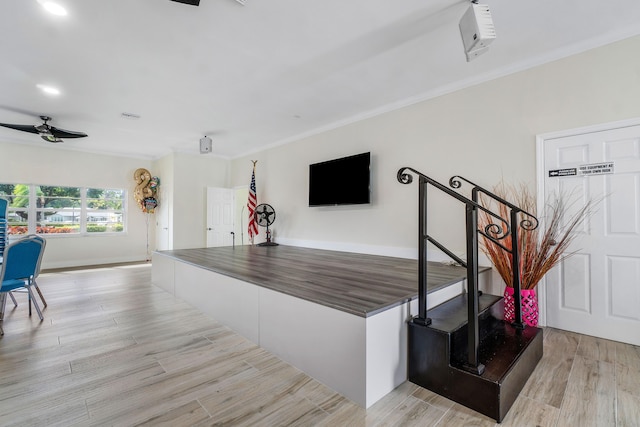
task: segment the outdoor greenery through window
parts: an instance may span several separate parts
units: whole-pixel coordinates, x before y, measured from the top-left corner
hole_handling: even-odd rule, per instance
[[[124,231],[124,222],[125,210],[124,206],[125,194],[124,189],[108,189],[73,187],[44,186],[21,184],[0,184],[0,197],[9,201],[7,215],[9,235],[38,234],[61,234],[74,235],[89,233],[118,233]]]

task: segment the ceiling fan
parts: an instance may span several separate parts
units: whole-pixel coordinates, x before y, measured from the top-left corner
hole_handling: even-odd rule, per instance
[[[10,124],[0,123],[0,126],[30,133],[39,134],[41,138],[48,142],[57,143],[63,142],[63,138],[79,138],[89,136],[85,133],[65,130],[49,125],[48,121],[52,120],[51,117],[45,116],[39,116],[43,121],[43,123],[39,125],[28,125]]]
[[[196,6],[199,6],[200,0],[172,0],[172,1],[185,4]],[[244,6],[246,2],[246,0],[236,0],[236,1]]]

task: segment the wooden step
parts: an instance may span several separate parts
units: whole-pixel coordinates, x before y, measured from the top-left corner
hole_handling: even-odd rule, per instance
[[[437,330],[448,333],[454,333],[467,324],[467,296],[465,292],[433,308],[428,311],[428,316],[432,321],[430,327]],[[501,301],[502,297],[483,293],[479,298],[479,314],[480,318],[485,318],[491,314],[491,310],[497,303]],[[499,315],[494,312],[493,316]]]
[[[529,327],[523,330],[518,330],[502,320],[502,297],[484,294],[480,296],[479,303],[480,334],[479,361],[486,366],[483,375],[473,374],[461,368],[467,357],[466,295],[459,296],[429,311],[427,316],[433,320],[431,326],[424,326],[413,322],[409,322],[409,380],[414,383],[495,419],[500,423],[508,411],[542,356],[542,329]]]

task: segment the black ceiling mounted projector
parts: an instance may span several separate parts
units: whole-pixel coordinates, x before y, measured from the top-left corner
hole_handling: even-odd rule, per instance
[[[175,2],[191,5],[198,6],[199,6],[200,0],[171,0]]]

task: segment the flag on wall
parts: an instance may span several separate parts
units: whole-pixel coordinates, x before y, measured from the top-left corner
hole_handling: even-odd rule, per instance
[[[255,179],[255,166],[258,161],[253,161],[253,170],[251,178],[251,182],[249,188],[248,204],[247,202],[249,219],[248,226],[248,231],[249,239],[253,245],[254,236],[258,234],[258,228],[257,224],[255,220],[255,211],[257,204],[257,197]]]

